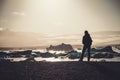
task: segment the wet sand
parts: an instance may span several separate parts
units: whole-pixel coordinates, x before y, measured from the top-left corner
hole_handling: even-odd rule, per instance
[[[120,62],[81,62],[73,61],[71,62],[0,62],[0,80],[119,80],[120,78]]]

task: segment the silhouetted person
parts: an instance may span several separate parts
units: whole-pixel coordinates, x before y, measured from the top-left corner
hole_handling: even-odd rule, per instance
[[[82,40],[83,48],[81,56],[80,61],[83,61],[84,54],[87,49],[88,53],[88,61],[90,61],[90,51],[92,43],[92,40],[90,34],[89,35],[88,31],[83,32],[86,34],[84,35]]]

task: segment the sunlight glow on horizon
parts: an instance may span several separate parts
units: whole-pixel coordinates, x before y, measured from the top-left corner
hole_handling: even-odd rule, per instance
[[[99,44],[97,45],[106,44],[117,44],[119,43],[120,35],[119,37],[120,31],[120,4],[119,6],[120,1],[118,0],[0,0],[0,47],[3,46],[11,47],[28,46],[47,46],[51,44],[56,44],[65,43],[75,45],[82,45],[82,41],[81,41],[84,34],[84,30],[88,30],[94,40],[93,44]],[[113,36],[110,35],[112,34]]]
[[[10,29],[11,30],[15,31],[32,32],[39,32],[45,34],[57,35],[58,34],[74,34],[84,32],[82,31],[87,30],[91,32],[113,30],[117,30],[119,29],[118,24],[119,26],[119,11],[116,11],[118,10],[114,8],[114,6],[106,1],[100,1],[76,0],[27,0],[21,1],[21,5],[18,0],[18,2],[17,2],[14,0],[8,1],[10,0],[6,0],[5,4],[4,2],[3,13],[6,12],[6,13],[2,15],[9,15],[8,20],[7,19],[3,19],[7,21],[5,22],[6,21],[2,22],[2,23],[0,27],[2,27],[2,26]],[[13,4],[14,1],[14,6]],[[2,19],[1,21],[3,21]]]

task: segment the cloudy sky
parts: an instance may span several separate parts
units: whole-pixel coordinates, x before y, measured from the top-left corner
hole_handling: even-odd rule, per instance
[[[119,37],[120,31],[120,0],[0,0],[0,47],[9,47],[38,46],[47,46],[51,44],[55,44],[66,43],[74,45],[82,45],[82,38],[84,30],[87,30],[91,32],[91,35],[93,39],[93,44],[97,45],[104,44],[119,44],[120,42],[120,35]],[[114,31],[109,33],[109,35],[105,32],[108,31]],[[103,31],[101,32],[99,34],[99,31]],[[30,33],[33,32],[35,33]]]
[[[0,0],[0,30],[10,30],[15,31],[34,32],[38,32],[48,34],[74,34],[82,32],[85,30],[88,30],[92,32],[97,31],[111,31],[120,30],[120,0]]]

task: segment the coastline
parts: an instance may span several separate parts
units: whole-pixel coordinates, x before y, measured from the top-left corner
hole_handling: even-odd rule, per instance
[[[118,80],[120,78],[119,73],[120,75],[120,62],[86,62],[71,61],[67,62],[0,62],[0,75],[1,75],[0,79],[3,80]]]

